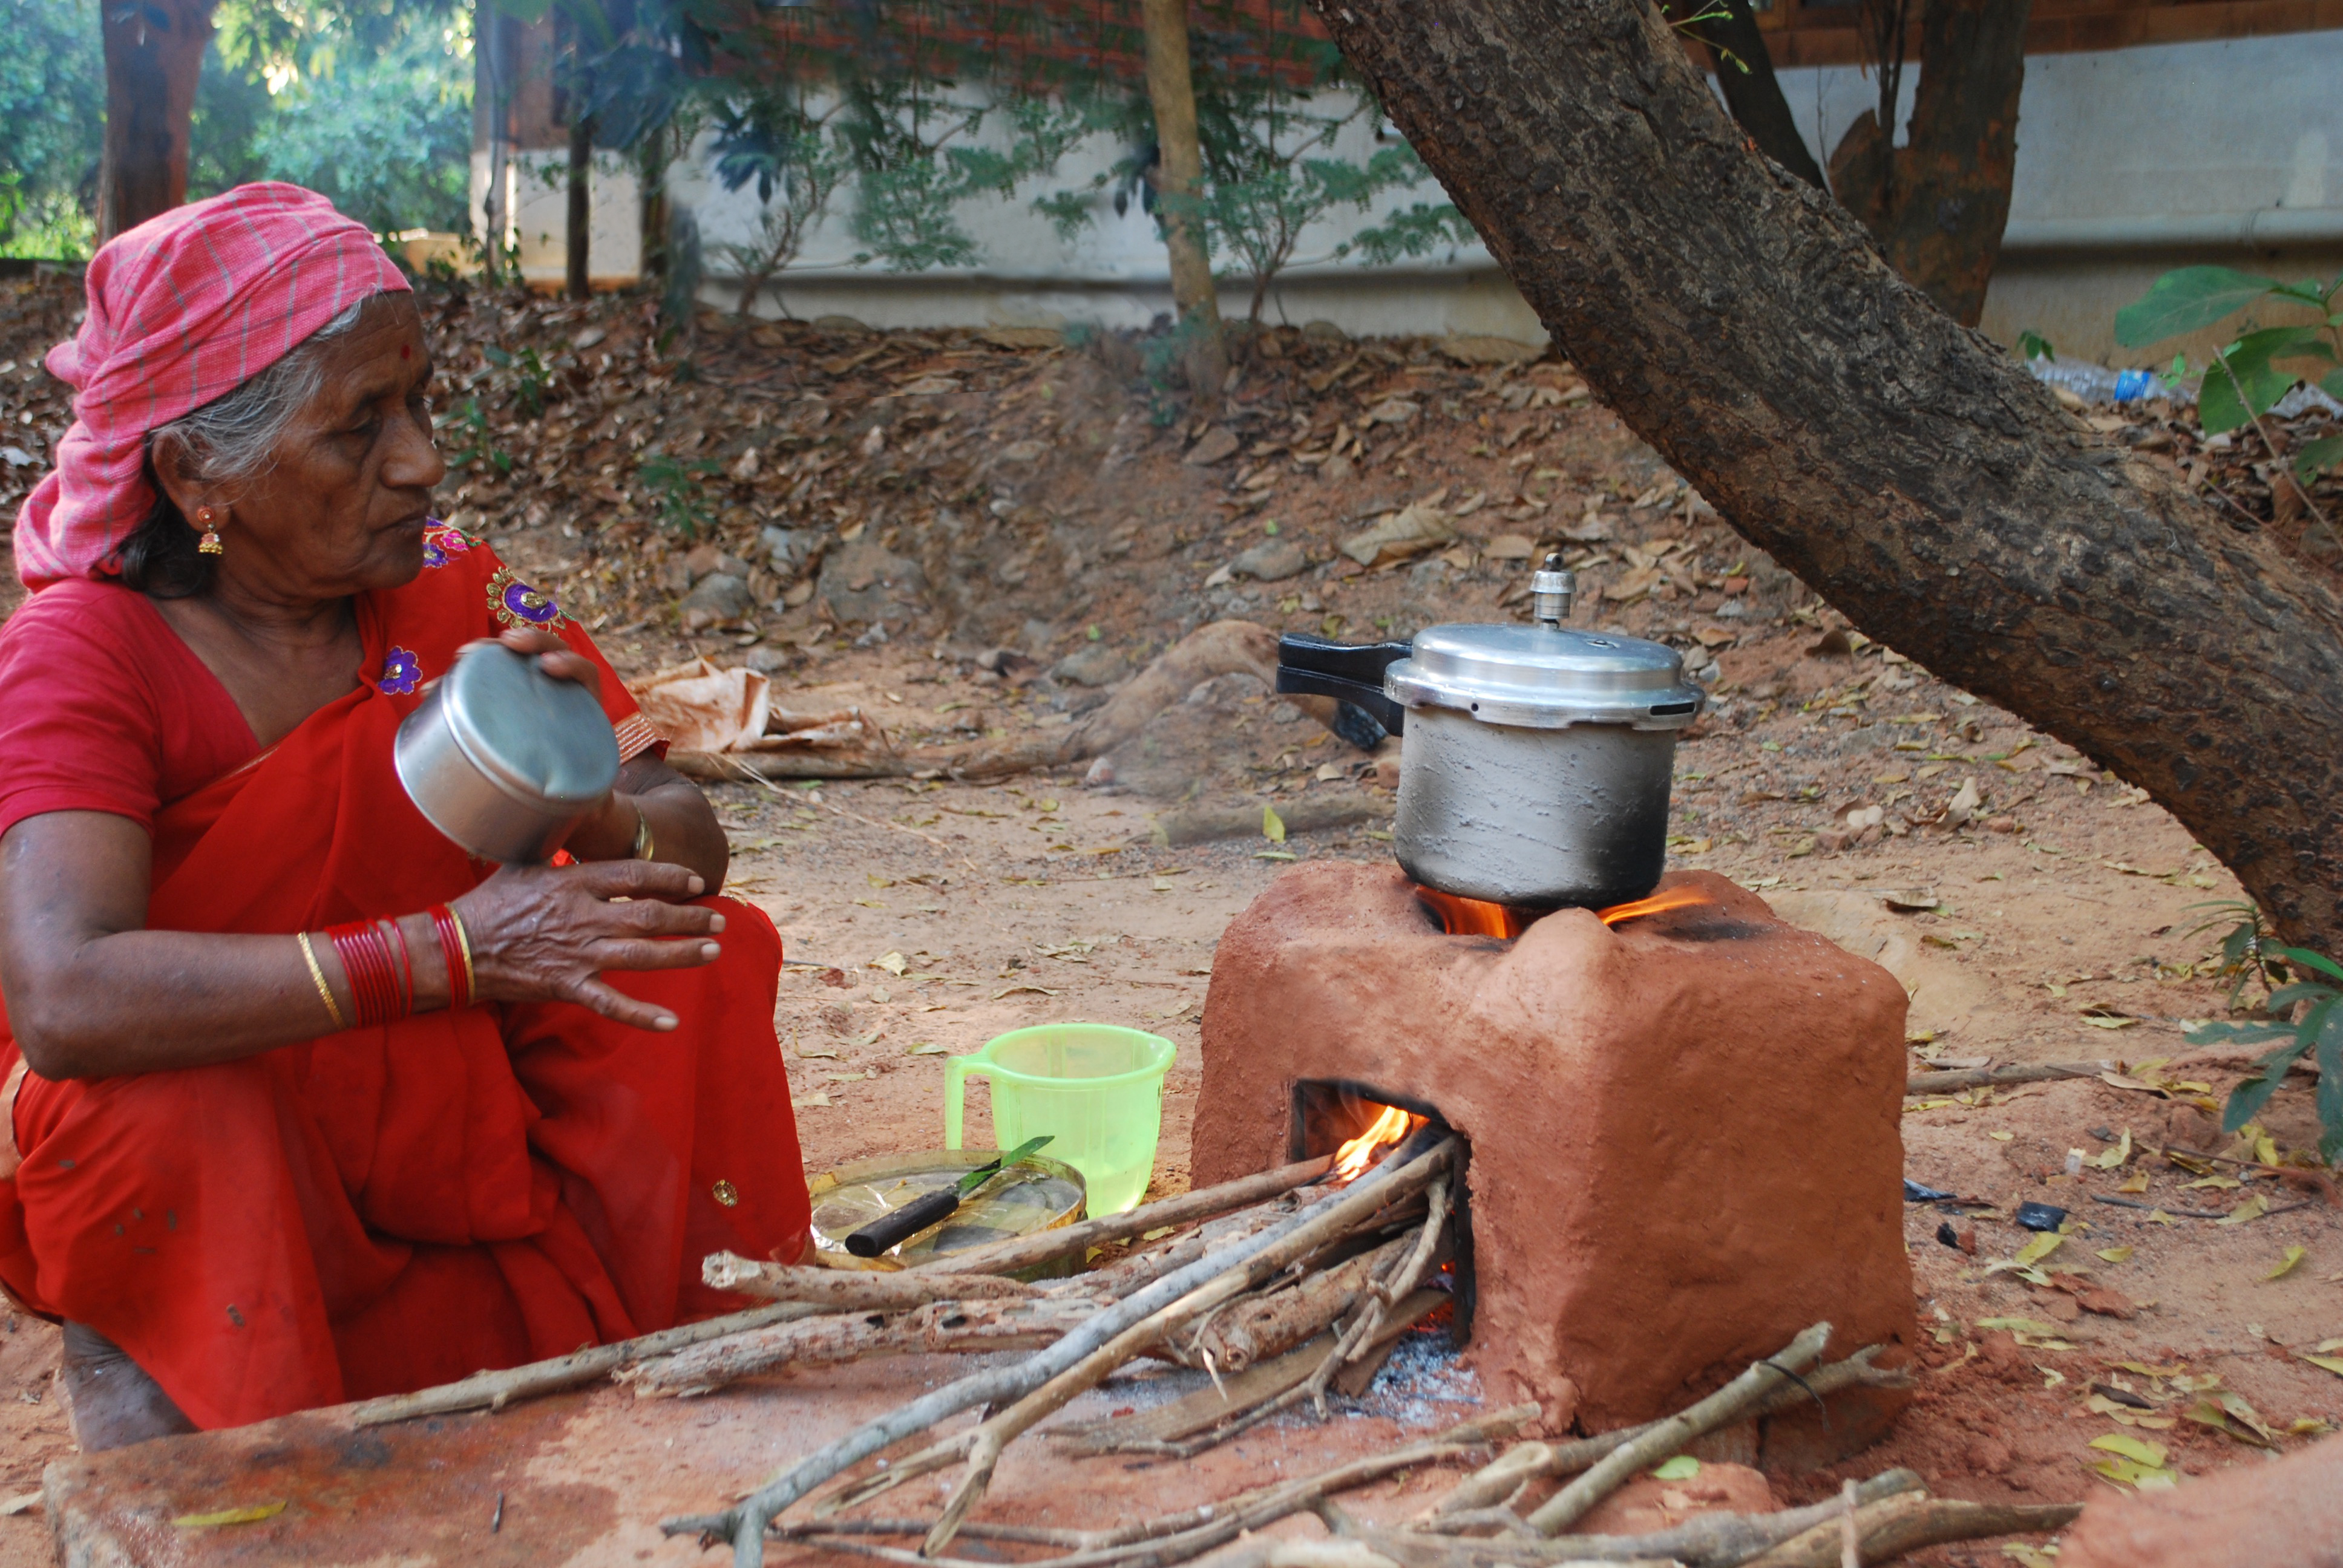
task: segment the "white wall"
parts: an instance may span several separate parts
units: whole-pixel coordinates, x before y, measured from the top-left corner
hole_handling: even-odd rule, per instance
[[[559,286],[567,277],[568,152],[562,150],[512,151],[506,170],[506,241],[518,247],[523,279],[539,286]],[[633,165],[619,154],[597,153],[590,178],[589,280],[597,286],[618,286],[637,280],[642,267],[639,184]],[[475,236],[486,232],[485,204],[489,176],[488,154],[475,150],[471,161],[471,219]]]
[[[2024,327],[2044,331],[2066,353],[2146,363],[2112,344],[2112,314],[2167,267],[2206,258],[2298,276],[2343,264],[2343,30],[2029,58],[2021,111],[2011,224],[1986,308],[1986,329],[2007,342]],[[1120,216],[1101,193],[1090,227],[1068,243],[1030,207],[1035,195],[1081,186],[1122,152],[1099,136],[1011,199],[964,202],[960,217],[983,255],[973,268],[897,274],[855,257],[844,196],[782,282],[780,298],[792,315],[849,314],[878,326],[1057,324],[1075,320],[1138,327],[1171,307],[1167,266],[1154,225],[1134,202]],[[1333,247],[1365,224],[1410,201],[1444,199],[1430,181],[1418,190],[1383,196],[1370,216],[1345,209],[1310,229],[1265,314],[1270,320],[1331,319],[1353,333],[1488,332],[1543,341],[1535,318],[1477,243],[1385,270],[1332,259]],[[726,194],[709,177],[704,144],[670,178],[674,197],[697,210],[711,279],[705,297],[729,307],[737,300],[722,246],[749,238],[759,213],[753,187]],[[1814,153],[1825,164],[1849,124],[1877,97],[1866,73],[1846,67],[1784,70],[1783,89]],[[620,169],[597,186],[596,275],[630,270],[637,257],[629,174]],[[558,175],[548,201],[520,190],[516,224],[531,276],[560,275]],[[1248,308],[1249,282],[1222,256],[1224,311],[1240,316]],[[1363,120],[1345,130],[1339,149],[1353,158],[1373,152],[1376,129]],[[1906,73],[1897,135],[1917,84],[1916,68]]]

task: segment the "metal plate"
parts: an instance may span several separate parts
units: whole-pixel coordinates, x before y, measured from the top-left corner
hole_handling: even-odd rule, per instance
[[[1033,1157],[989,1181],[946,1222],[920,1232],[880,1258],[859,1259],[845,1251],[845,1236],[883,1214],[959,1181],[965,1173],[999,1157],[999,1151],[962,1150],[881,1157],[844,1164],[809,1181],[816,1264],[831,1268],[890,1271],[939,1255],[963,1251],[1070,1224],[1081,1218],[1085,1200],[1083,1179],[1072,1167],[1043,1156]]]

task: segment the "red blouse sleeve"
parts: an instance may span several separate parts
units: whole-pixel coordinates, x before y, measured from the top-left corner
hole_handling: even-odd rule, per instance
[[[31,816],[63,810],[95,810],[127,817],[151,831],[157,809],[249,759],[257,746],[233,700],[148,603],[117,585],[68,580],[37,592],[0,629],[0,832]]]

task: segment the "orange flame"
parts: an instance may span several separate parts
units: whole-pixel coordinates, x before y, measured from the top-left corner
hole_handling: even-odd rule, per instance
[[[1607,927],[1627,920],[1684,908],[1711,904],[1712,900],[1688,888],[1680,888],[1667,892],[1610,907],[1598,911],[1598,916]]]
[[[1338,1181],[1346,1183],[1355,1179],[1373,1163],[1374,1156],[1383,1149],[1400,1142],[1429,1120],[1394,1106],[1383,1106],[1376,1119],[1363,1133],[1340,1145],[1331,1173]]]
[[[1419,886],[1417,895],[1438,916],[1447,935],[1478,935],[1509,940],[1519,937],[1528,922],[1523,912],[1505,905],[1448,893]]]

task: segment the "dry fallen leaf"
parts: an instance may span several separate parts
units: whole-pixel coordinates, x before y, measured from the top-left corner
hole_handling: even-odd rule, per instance
[[[2249,1197],[2222,1219],[2215,1221],[2217,1226],[2247,1223],[2260,1217],[2268,1211],[2269,1206],[2266,1198],[2258,1193]]]
[[[271,1518],[285,1512],[288,1504],[285,1500],[272,1503],[235,1507],[218,1511],[177,1516],[171,1521],[176,1527],[191,1529],[249,1523]]]
[[[2268,1273],[2263,1276],[2264,1282],[2276,1281],[2291,1272],[2308,1254],[2308,1248],[2301,1245],[2293,1245],[2286,1248],[2281,1261]]]
[[[870,961],[866,967],[879,969],[899,977],[904,974],[908,968],[907,960],[900,951],[890,951]]]

